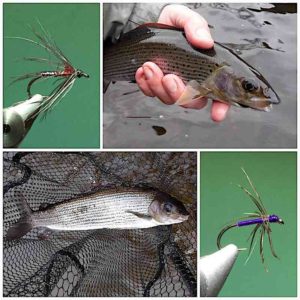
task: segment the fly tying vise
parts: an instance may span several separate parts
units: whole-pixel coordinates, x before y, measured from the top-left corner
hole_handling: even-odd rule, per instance
[[[217,240],[217,245],[220,250],[222,248],[221,243],[221,239],[225,232],[232,228],[237,227],[241,227],[251,225],[256,225],[250,234],[248,240],[251,238],[248,257],[246,262],[248,261],[253,251],[255,246],[254,242],[256,234],[260,229],[260,240],[259,238],[260,246],[260,255],[263,265],[265,261],[263,249],[263,246],[265,234],[267,234],[269,242],[272,255],[276,258],[279,258],[275,252],[272,241],[271,234],[271,230],[270,223],[275,223],[284,224],[284,221],[275,214],[271,215],[268,214],[260,197],[250,178],[244,169],[242,167],[242,170],[246,177],[249,184],[252,189],[251,192],[243,186],[238,185],[250,198],[259,211],[251,213],[246,213],[247,216],[240,218],[234,223],[228,225],[222,228],[218,235]],[[245,248],[238,250],[246,250]]]

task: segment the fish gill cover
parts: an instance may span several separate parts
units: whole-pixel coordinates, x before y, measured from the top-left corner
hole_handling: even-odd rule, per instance
[[[10,241],[4,241],[3,260],[3,296],[163,296],[196,296],[196,251],[197,247],[196,234],[196,153],[177,153],[168,152],[152,153],[14,153],[4,153],[4,238],[11,225],[17,222],[25,211],[17,196],[21,192],[31,210],[40,211],[52,205],[106,188],[131,187],[151,187],[167,193],[183,202],[190,215],[188,220],[180,224],[143,229],[125,230],[116,230],[108,229],[77,231],[56,231],[42,240],[38,229],[34,228],[22,238]]]

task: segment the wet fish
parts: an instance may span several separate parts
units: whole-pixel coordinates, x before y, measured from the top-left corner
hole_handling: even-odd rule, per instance
[[[164,74],[177,74],[187,85],[185,91],[177,102],[180,105],[184,105],[202,97],[209,98],[236,105],[250,107],[258,110],[269,111],[272,105],[280,103],[279,97],[267,81],[260,72],[252,67],[231,50],[221,44],[216,42],[213,48],[208,50],[200,49],[195,48],[187,42],[184,32],[181,30],[167,25],[155,23],[142,25],[124,34],[116,44],[104,48],[104,79],[114,81],[134,81],[136,70],[146,62],[151,61],[157,64],[162,70]]]
[[[189,214],[181,202],[168,194],[155,189],[151,189],[125,188],[126,189],[109,190],[98,192],[94,194],[70,200],[56,205],[43,211],[32,212],[22,194],[19,198],[22,202],[25,212],[24,216],[15,224],[9,228],[6,236],[6,240],[13,240],[22,237],[33,228],[41,227],[53,230],[71,231],[76,230],[86,230],[106,228],[111,229],[129,229],[146,228],[183,222],[188,219]]]

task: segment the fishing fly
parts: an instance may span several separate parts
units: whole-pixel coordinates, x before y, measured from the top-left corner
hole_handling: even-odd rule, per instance
[[[33,96],[31,91],[33,84],[40,80],[44,79],[55,78],[59,81],[61,81],[54,89],[49,96],[45,97],[40,106],[39,113],[46,113],[56,105],[71,89],[76,79],[82,77],[89,78],[89,75],[81,70],[75,68],[68,58],[63,53],[58,47],[55,42],[41,24],[42,23],[38,22],[41,28],[41,33],[30,27],[37,40],[24,37],[8,37],[11,38],[27,41],[45,50],[51,58],[31,57],[25,57],[24,60],[33,62],[46,63],[51,66],[55,66],[57,70],[49,70],[31,73],[16,77],[11,84],[21,80],[30,79],[27,86],[27,92],[29,99]]]
[[[254,229],[252,230],[248,239],[251,239],[250,244],[248,256],[246,262],[248,261],[255,247],[256,243],[254,243],[256,234],[260,232],[259,244],[260,246],[260,255],[263,265],[265,261],[263,249],[265,234],[267,234],[270,247],[272,255],[276,258],[279,258],[275,252],[272,241],[270,223],[275,223],[284,224],[284,221],[278,216],[274,214],[269,215],[262,201],[260,196],[257,191],[246,171],[242,167],[242,170],[245,175],[250,186],[252,190],[251,192],[243,186],[238,185],[250,198],[255,205],[258,211],[251,213],[245,213],[247,216],[237,219],[235,223],[230,224],[222,228],[218,235],[217,240],[217,245],[220,250],[222,248],[221,244],[221,240],[225,232],[235,227],[242,227],[244,226],[255,225]],[[246,250],[245,248],[238,250]]]

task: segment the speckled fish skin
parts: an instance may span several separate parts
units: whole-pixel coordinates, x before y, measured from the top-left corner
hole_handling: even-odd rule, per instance
[[[153,189],[145,190],[132,188],[132,189],[111,190],[100,192],[76,199],[70,200],[64,203],[56,205],[52,208],[32,214],[33,227],[45,227],[55,230],[85,230],[106,228],[115,229],[124,229],[147,228],[162,225],[167,225],[181,222],[187,219],[188,213],[184,210],[182,215],[175,219],[169,218],[161,218],[161,211],[149,210],[156,205],[155,201],[162,203],[170,200],[171,196]],[[164,197],[169,198],[165,201]]]
[[[208,50],[200,49],[196,49],[187,42],[183,31],[161,24],[144,24],[125,34],[123,36],[117,44],[104,48],[104,77],[106,80],[119,81],[134,81],[136,70],[146,62],[151,61],[155,63],[160,67],[164,74],[173,74],[177,75],[186,83],[194,81],[201,85],[199,94],[193,96],[209,98],[262,110],[268,111],[272,104],[278,104],[280,101],[279,97],[266,80],[259,72],[249,65],[233,52],[229,49],[216,42],[213,48]],[[258,87],[254,92],[245,91],[242,84],[243,79],[248,79],[255,82]],[[187,104],[188,100],[179,104]],[[226,67],[219,72],[222,67]],[[206,90],[206,94],[202,93]]]
[[[206,56],[201,59],[196,51],[190,51],[190,47],[181,31],[149,27],[143,25],[123,35],[118,43],[109,47],[104,49],[104,78],[117,81],[134,81],[136,70],[146,62],[149,61],[155,62],[162,70],[166,74],[171,73],[180,76],[184,81],[196,80],[202,83],[217,67],[212,60],[207,60]],[[191,63],[194,58],[196,60]]]

